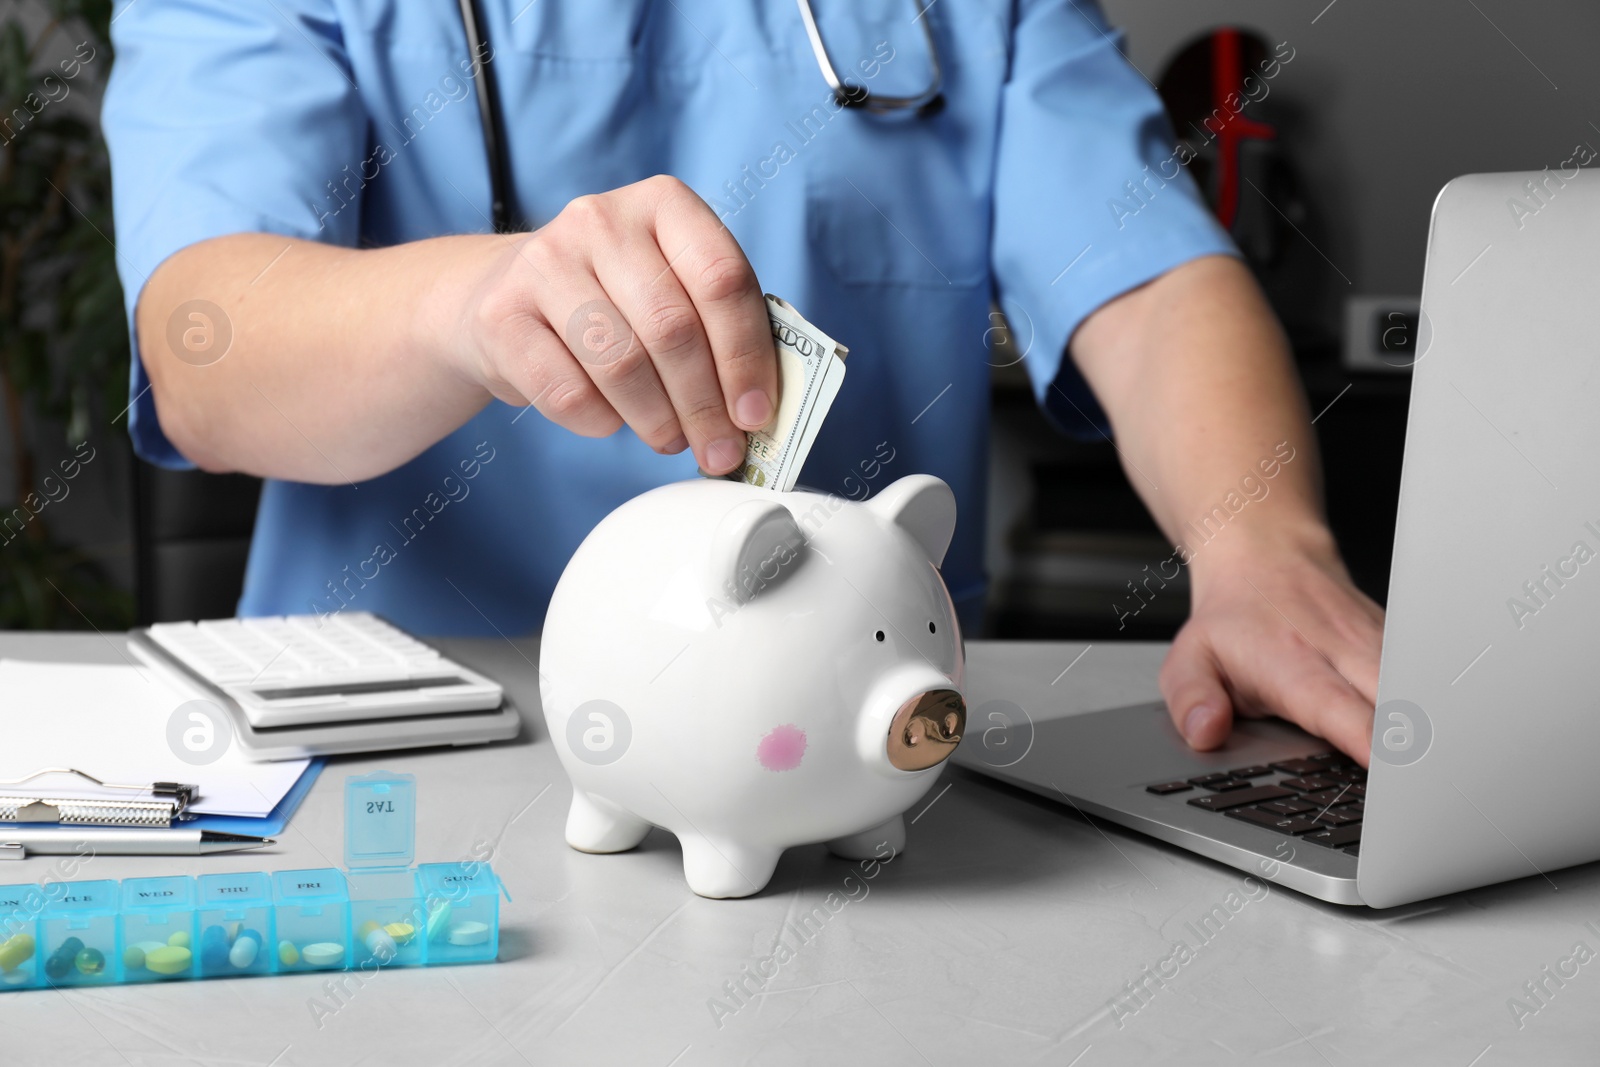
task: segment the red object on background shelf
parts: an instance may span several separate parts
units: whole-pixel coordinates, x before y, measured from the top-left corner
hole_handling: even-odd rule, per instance
[[[1227,28],[1215,31],[1211,37],[1212,106],[1205,122],[1217,138],[1217,171],[1215,212],[1224,226],[1231,229],[1238,213],[1240,190],[1239,143],[1248,139],[1270,140],[1276,137],[1275,127],[1248,118],[1226,106],[1225,102],[1230,95],[1238,96],[1243,90],[1247,73],[1242,57],[1241,34],[1237,29]],[[1221,122],[1213,126],[1214,116],[1223,115]]]

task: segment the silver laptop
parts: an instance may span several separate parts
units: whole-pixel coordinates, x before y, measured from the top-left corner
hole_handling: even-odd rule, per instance
[[[1239,721],[1228,747],[1213,753],[1190,752],[1157,704],[1037,722],[1025,755],[999,754],[975,736],[956,750],[954,762],[1327,901],[1381,908],[1600,859],[1600,409],[1600,171],[1549,171],[1465,176],[1448,183],[1435,202],[1428,244],[1370,768],[1366,772],[1319,740],[1279,720]]]

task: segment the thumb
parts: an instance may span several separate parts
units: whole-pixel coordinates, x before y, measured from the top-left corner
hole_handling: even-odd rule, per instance
[[[1222,680],[1220,668],[1206,641],[1187,625],[1178,635],[1160,672],[1159,684],[1175,726],[1193,748],[1201,750],[1216,749],[1226,741],[1231,731],[1233,706]]]

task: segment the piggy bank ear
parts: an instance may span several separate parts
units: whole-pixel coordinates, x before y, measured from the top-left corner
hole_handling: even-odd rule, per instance
[[[940,565],[952,538],[956,522],[956,503],[953,493],[946,483],[932,475],[916,474],[897,480],[868,502],[866,506],[907,531],[924,550],[935,567]]]
[[[747,602],[797,569],[806,540],[788,509],[776,501],[749,500],[730,510],[715,529],[710,548],[708,577],[712,588],[719,593],[731,588],[737,601]]]

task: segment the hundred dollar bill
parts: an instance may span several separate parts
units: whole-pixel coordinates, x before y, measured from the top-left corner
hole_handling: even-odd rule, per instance
[[[776,412],[767,426],[747,434],[747,450],[744,464],[726,477],[777,491],[791,490],[843,380],[848,349],[807,321],[783,299],[767,294],[766,303],[779,365],[779,397]]]

